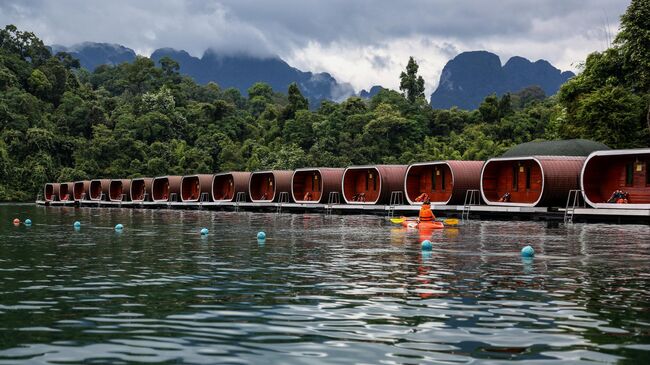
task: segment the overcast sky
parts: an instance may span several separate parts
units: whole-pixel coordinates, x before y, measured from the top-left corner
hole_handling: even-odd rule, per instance
[[[0,25],[15,24],[21,29],[33,31],[48,44],[72,45],[84,41],[118,43],[133,49],[139,54],[148,56],[155,48],[168,47],[183,49],[196,56],[201,56],[207,47],[226,53],[241,52],[264,56],[276,54],[300,70],[331,73],[339,81],[351,83],[356,91],[377,84],[393,88],[399,86],[399,73],[403,70],[410,55],[414,56],[420,65],[420,73],[425,78],[428,96],[434,89],[444,64],[460,52],[474,50],[488,50],[499,55],[504,64],[510,56],[519,55],[533,60],[546,59],[562,70],[576,70],[588,53],[605,49],[618,30],[620,16],[629,4],[629,0],[416,0],[408,1],[386,0],[256,0],[161,0],[155,1],[139,0],[0,0]]]

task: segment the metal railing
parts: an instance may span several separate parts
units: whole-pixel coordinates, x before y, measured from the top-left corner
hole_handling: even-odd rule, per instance
[[[461,216],[461,221],[469,221],[471,206],[480,205],[480,199],[479,190],[475,189],[471,189],[466,191],[463,206],[463,210]]]
[[[403,205],[404,197],[404,195],[402,191],[392,191],[391,194],[389,202],[388,217],[391,218],[394,216],[395,207],[398,205]]]
[[[244,192],[237,192],[235,203],[235,212],[239,212],[240,207],[240,203],[246,201],[246,193]]]
[[[331,216],[333,210],[333,206],[336,205],[340,204],[340,196],[339,192],[330,192],[328,196],[328,201],[326,207],[326,215]]]
[[[282,207],[284,203],[289,203],[289,193],[287,192],[280,192],[279,196],[278,197],[278,202],[276,206],[276,213],[278,213],[278,214],[282,212]]]
[[[564,224],[573,223],[574,219],[575,211],[577,207],[585,207],[586,202],[584,201],[583,194],[582,190],[577,189],[575,190],[570,190],[567,199],[565,207],[564,218]]]

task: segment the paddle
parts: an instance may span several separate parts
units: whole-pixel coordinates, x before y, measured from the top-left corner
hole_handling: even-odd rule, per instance
[[[459,219],[455,218],[440,218],[442,219],[438,219],[438,221],[442,221],[444,224],[449,225],[458,225],[459,223]],[[390,221],[395,224],[400,224],[407,220],[404,216],[400,218],[391,218]]]

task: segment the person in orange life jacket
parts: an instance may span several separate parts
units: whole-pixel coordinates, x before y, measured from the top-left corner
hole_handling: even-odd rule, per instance
[[[429,199],[426,199],[424,203],[423,203],[419,212],[419,217],[418,221],[420,222],[425,221],[434,221],[435,217],[430,207],[430,203]]]

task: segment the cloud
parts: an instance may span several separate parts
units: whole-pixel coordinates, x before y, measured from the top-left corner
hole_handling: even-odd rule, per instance
[[[1,0],[0,5],[0,24],[16,24],[19,28],[33,31],[47,43],[69,45],[86,41],[119,43],[146,55],[163,46],[183,49],[199,57],[207,47],[223,53],[244,53],[261,56],[278,55],[296,67],[314,72],[327,71],[339,80],[350,82],[357,90],[379,84],[393,88],[397,87],[399,74],[412,54],[420,64],[420,70],[427,83],[427,93],[431,92],[446,61],[463,51],[483,49],[500,54],[503,63],[511,56],[518,55],[534,60],[542,58],[563,69],[573,69],[592,51],[606,49],[608,37],[616,33],[619,17],[630,2],[619,0],[545,0],[502,0],[495,2],[460,0],[331,0],[327,1],[311,0],[294,1],[230,0],[217,1],[187,0],[132,1],[126,0],[101,1],[97,0]]]

